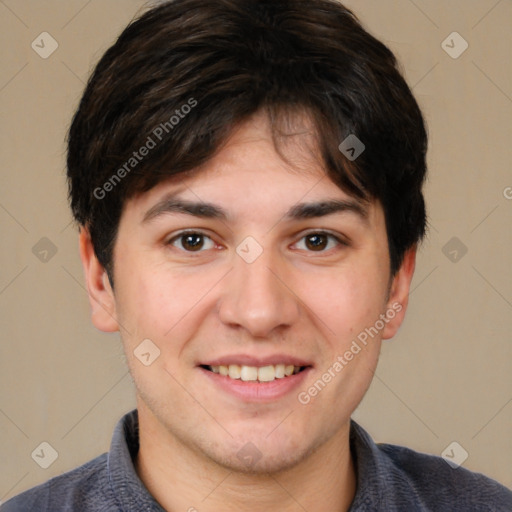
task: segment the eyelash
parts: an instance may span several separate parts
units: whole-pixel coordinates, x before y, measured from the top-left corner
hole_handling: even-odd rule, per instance
[[[334,240],[338,246],[349,246],[348,242],[342,239],[338,236],[328,231],[322,230],[312,231],[305,234],[298,240],[301,241],[311,236],[315,235],[322,236],[326,236],[330,240]],[[191,235],[196,235],[212,241],[216,245],[212,238],[205,233],[201,231],[193,230],[188,231],[184,231],[177,234],[167,241],[166,244],[167,245],[173,246],[175,241],[181,240],[185,237]],[[197,251],[191,251],[184,249],[178,249],[187,253],[191,254],[203,252],[209,249],[201,249]],[[316,253],[314,252],[324,253],[328,252],[332,249],[326,249],[328,250],[315,251],[311,250],[307,252]]]
[[[181,232],[174,236],[167,242],[166,241],[166,245],[173,245],[175,241],[185,238],[187,236],[191,235],[195,235],[203,237],[204,239],[208,239],[212,241],[214,243],[212,238],[205,233],[198,231],[191,230],[189,231],[185,231]],[[188,251],[184,249],[179,249],[185,252],[190,253],[192,254],[196,252],[204,252],[203,250],[195,251]]]
[[[314,235],[319,236],[323,236],[327,237],[329,244],[329,240],[334,240],[338,248],[341,246],[348,246],[347,241],[343,240],[338,236],[328,231],[322,230],[317,231],[312,231],[305,234],[298,241],[302,241]],[[333,248],[324,250],[318,251],[309,250],[308,252],[314,253],[316,252],[323,253],[328,253]]]

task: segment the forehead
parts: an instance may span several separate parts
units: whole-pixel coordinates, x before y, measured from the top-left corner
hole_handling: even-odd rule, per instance
[[[316,150],[315,135],[307,117],[298,116],[291,118],[280,134],[276,145],[268,118],[260,113],[239,126],[211,159],[196,169],[167,179],[148,191],[129,200],[124,210],[136,210],[143,220],[160,208],[167,208],[162,203],[169,197],[205,205],[219,205],[230,216],[236,217],[239,221],[253,222],[259,218],[262,222],[267,218],[273,222],[272,215],[285,216],[285,211],[290,212],[294,205],[315,202],[344,201],[354,206],[353,212],[365,217],[373,205],[350,196],[330,179]]]
[[[314,128],[306,115],[296,114],[284,117],[279,122],[279,128],[272,128],[268,116],[262,112],[258,112],[248,120],[236,127],[227,139],[209,161],[187,174],[191,183],[215,182],[224,179],[228,173],[231,179],[237,182],[246,189],[259,189],[262,185],[261,177],[266,174],[271,174],[276,187],[285,185],[290,186],[290,182],[306,183],[328,177],[318,154]],[[168,182],[182,183],[185,175]]]

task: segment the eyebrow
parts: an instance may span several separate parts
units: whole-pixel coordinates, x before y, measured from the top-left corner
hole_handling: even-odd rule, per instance
[[[207,219],[217,219],[225,221],[230,217],[224,209],[216,205],[210,203],[189,201],[172,196],[168,196],[161,200],[147,211],[143,218],[142,223],[148,222],[155,218],[165,214],[179,213]],[[300,220],[323,217],[329,215],[347,212],[355,214],[363,220],[367,221],[368,217],[368,210],[361,202],[354,200],[327,200],[318,202],[300,203],[291,207],[283,217],[284,220]]]
[[[188,201],[172,196],[167,196],[152,207],[146,212],[141,223],[145,223],[164,214],[173,213],[179,213],[204,218],[226,220],[228,216],[227,212],[220,207],[209,203]]]
[[[325,201],[306,203],[301,203],[294,206],[289,210],[285,216],[285,219],[290,220],[300,220],[321,217],[337,213],[351,212],[357,215],[363,220],[367,221],[368,217],[368,210],[361,202],[353,200],[327,200]]]

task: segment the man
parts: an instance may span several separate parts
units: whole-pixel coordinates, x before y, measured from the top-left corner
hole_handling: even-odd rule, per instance
[[[382,339],[392,338],[404,320],[417,246],[424,234],[426,217],[422,191],[425,174],[426,133],[421,113],[389,50],[362,28],[351,12],[335,1],[175,0],[156,7],[131,24],[102,58],[89,82],[70,129],[68,163],[71,207],[80,227],[80,248],[95,326],[105,332],[119,331],[137,391],[137,410],[125,415],[116,429],[109,453],[12,499],[1,510],[168,511],[320,511],[511,510],[512,493],[494,481],[461,468],[454,470],[444,460],[392,445],[377,445],[350,417],[368,389],[376,367]]]

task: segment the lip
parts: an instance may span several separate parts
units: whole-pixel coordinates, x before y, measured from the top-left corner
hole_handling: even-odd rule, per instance
[[[299,373],[286,377],[268,382],[248,381],[243,381],[239,379],[235,379],[215,373],[199,366],[198,369],[215,386],[223,392],[235,397],[244,402],[261,403],[272,403],[285,397],[301,386],[307,376],[312,369],[312,365],[307,367]],[[258,359],[258,364],[254,364],[253,358],[253,366],[260,366],[260,359]],[[295,366],[307,366],[298,364]],[[221,360],[226,362],[226,359]]]
[[[245,354],[231,354],[226,356],[218,357],[216,359],[200,362],[197,366],[227,366],[236,364],[240,365],[258,367],[281,364],[298,366],[301,367],[310,367],[314,365],[311,362],[292,356],[284,354],[275,354],[264,357],[258,357]]]

